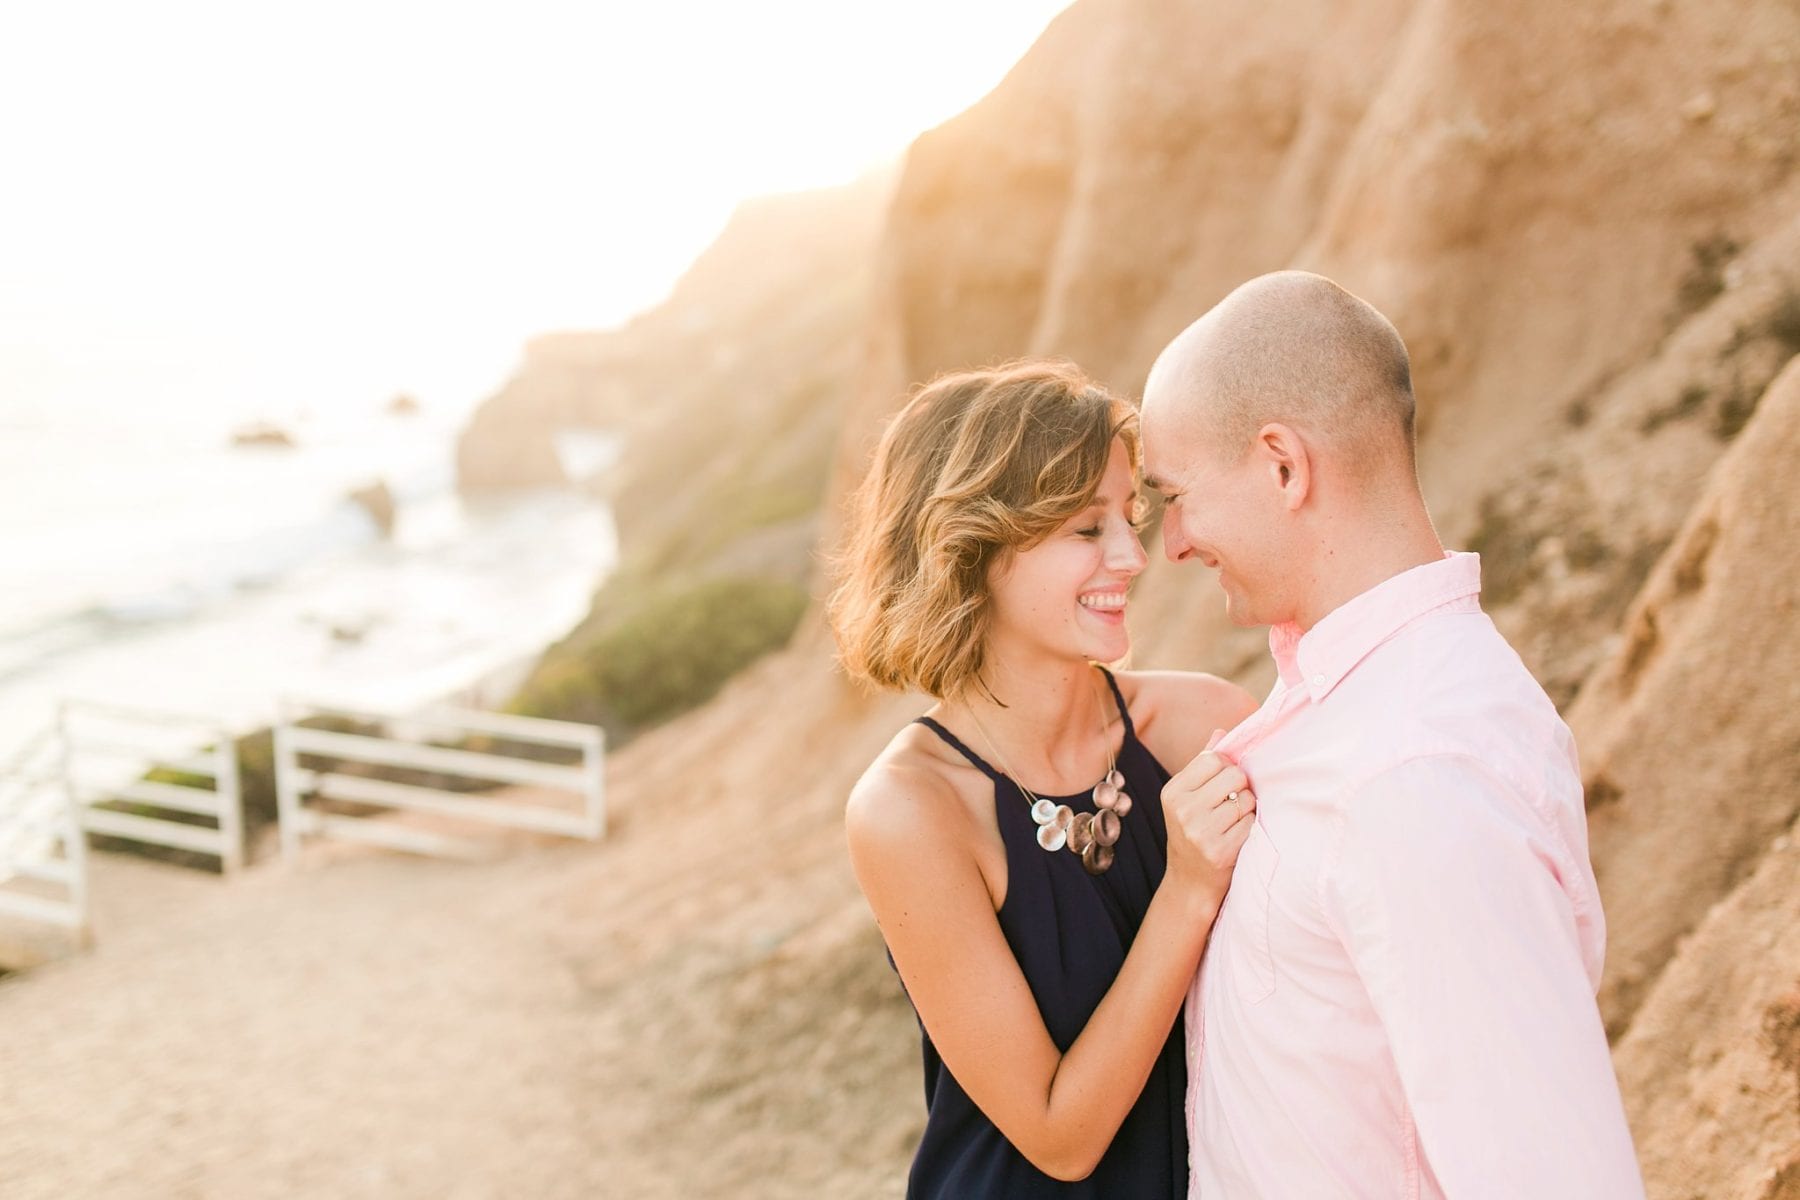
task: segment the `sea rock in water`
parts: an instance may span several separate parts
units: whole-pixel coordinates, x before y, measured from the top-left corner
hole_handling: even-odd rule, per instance
[[[240,427],[232,433],[231,442],[233,446],[290,449],[295,447],[296,443],[292,435],[279,427],[267,422],[258,422]]]
[[[334,642],[345,644],[357,644],[363,640],[374,623],[372,618],[365,616],[359,619],[334,621],[328,625],[328,634]]]
[[[384,481],[378,481],[369,485],[353,490],[348,497],[364,509],[375,522],[383,537],[392,537],[396,511],[396,504],[391,490]]]

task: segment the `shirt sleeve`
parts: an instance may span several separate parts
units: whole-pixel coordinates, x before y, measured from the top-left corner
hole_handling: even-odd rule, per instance
[[[1350,954],[1390,1043],[1418,1137],[1421,1165],[1452,1200],[1579,1197],[1589,1200],[1643,1197],[1643,1188],[1583,950],[1574,904],[1562,881],[1551,834],[1515,791],[1473,758],[1450,755],[1415,759],[1384,772],[1349,799],[1321,882],[1324,913]]]

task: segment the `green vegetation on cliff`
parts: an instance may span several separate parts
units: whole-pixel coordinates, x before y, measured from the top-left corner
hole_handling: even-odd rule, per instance
[[[779,580],[731,577],[688,583],[619,589],[611,598],[631,603],[610,620],[592,623],[546,653],[510,708],[515,713],[597,723],[619,737],[677,715],[709,700],[732,675],[789,639],[809,600],[805,589]]]

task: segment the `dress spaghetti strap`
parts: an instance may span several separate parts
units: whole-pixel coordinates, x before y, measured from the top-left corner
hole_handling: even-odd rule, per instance
[[[975,766],[997,782],[1005,777],[973,751],[939,722],[928,716],[920,716],[913,722],[923,725],[932,730],[947,743],[962,754]]]
[[[914,723],[926,726],[988,776],[997,781],[1007,777],[996,769],[977,754],[939,722],[930,716],[919,716]],[[1126,701],[1113,673],[1103,665],[1095,664],[1105,679],[1116,702],[1127,738],[1136,739],[1135,727]]]
[[[1111,671],[1103,665],[1096,664],[1106,680],[1115,698],[1127,735],[1135,739],[1135,728],[1125,699],[1115,677]]]

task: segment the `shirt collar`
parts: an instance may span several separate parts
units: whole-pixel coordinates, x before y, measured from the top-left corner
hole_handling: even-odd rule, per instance
[[[1468,601],[1458,607],[1478,609],[1474,598],[1480,593],[1480,558],[1476,553],[1452,552],[1439,561],[1417,566],[1390,578],[1339,606],[1306,632],[1291,622],[1271,627],[1269,644],[1283,682],[1288,687],[1307,686],[1315,702],[1323,699],[1369,653],[1413,621],[1447,605]]]

